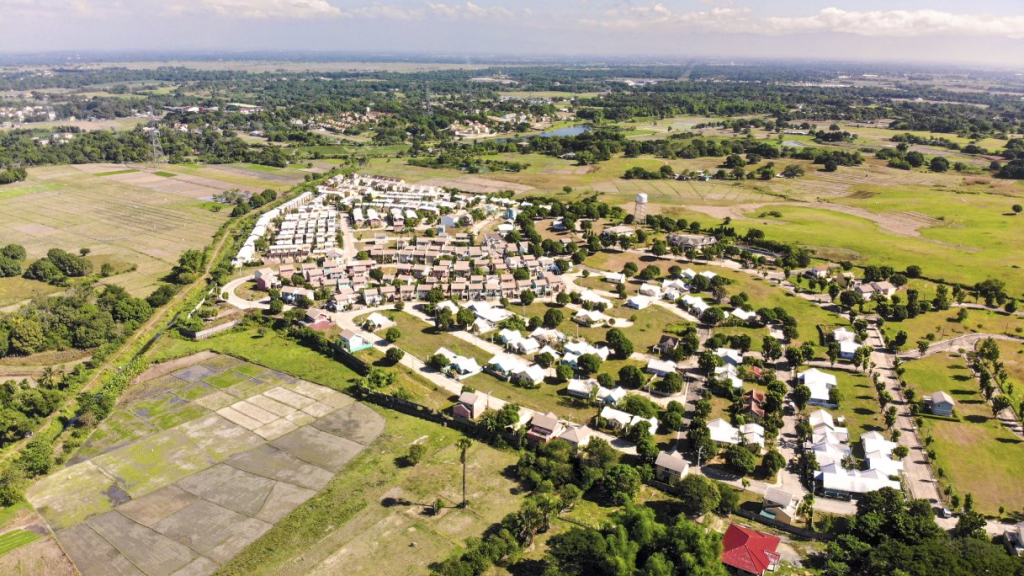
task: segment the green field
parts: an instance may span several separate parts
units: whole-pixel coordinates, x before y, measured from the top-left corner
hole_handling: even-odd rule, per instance
[[[1024,473],[1020,452],[1022,441],[1007,430],[993,416],[991,408],[979,393],[979,386],[958,355],[937,354],[926,358],[905,363],[904,380],[918,391],[918,397],[937,391],[945,391],[954,398],[960,423],[923,417],[922,435],[934,437],[933,447],[936,453],[935,470],[942,469],[946,477],[941,482],[945,485],[952,485],[959,494],[973,493],[978,510],[989,515],[996,515],[1001,504],[1009,510],[1020,510],[1024,505],[1024,485],[1019,480]]]
[[[39,534],[25,530],[14,530],[0,535],[0,556],[1,556],[15,549],[42,538]]]
[[[108,176],[124,174],[135,173],[139,171],[136,169],[124,169],[122,170],[117,170],[104,172],[100,172],[93,174],[96,176]]]
[[[178,175],[170,172],[162,171],[157,171],[153,174],[163,177],[170,178],[177,176]]]

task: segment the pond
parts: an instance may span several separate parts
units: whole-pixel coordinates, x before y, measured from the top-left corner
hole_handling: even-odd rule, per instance
[[[551,137],[562,137],[575,136],[590,131],[591,127],[588,125],[575,125],[560,128],[539,133],[531,136],[537,136],[546,138]],[[502,137],[495,140],[496,143],[501,143],[518,140],[524,140],[529,137]]]
[[[540,133],[538,136],[543,137],[558,137],[575,136],[586,132],[590,130],[590,127],[586,125],[577,125],[573,126],[569,126],[556,129]]]

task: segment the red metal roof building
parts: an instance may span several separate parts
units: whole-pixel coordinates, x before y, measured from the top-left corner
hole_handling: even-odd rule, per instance
[[[731,524],[723,536],[723,552],[721,557],[722,563],[733,569],[734,573],[742,575],[752,574],[757,576],[761,576],[766,572],[775,570],[779,562],[780,556],[776,551],[780,541],[778,537],[754,530],[746,526]]]

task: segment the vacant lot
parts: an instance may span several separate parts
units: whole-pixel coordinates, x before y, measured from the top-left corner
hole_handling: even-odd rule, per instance
[[[336,391],[229,357],[205,355],[174,367],[174,371],[137,385],[142,390],[104,422],[71,464],[34,484],[26,495],[57,535],[64,549],[82,574],[106,574],[132,566],[147,574],[168,574],[179,570],[208,575],[321,489],[383,431],[384,420],[373,411]]]
[[[97,269],[101,260],[112,263],[118,270],[136,266],[136,270],[115,276],[110,280],[123,286],[135,295],[143,296],[152,291],[158,278],[168,273],[182,251],[204,246],[227,216],[226,210],[216,214],[203,208],[203,203],[185,194],[161,191],[117,181],[118,179],[136,177],[135,173],[103,177],[89,174],[73,166],[30,169],[28,181],[0,188],[0,237],[5,242],[15,242],[26,246],[30,261],[45,255],[54,246],[76,253],[79,248],[89,248]],[[52,291],[47,285],[18,279],[2,279],[0,283],[0,305],[9,304],[42,292]],[[174,180],[151,175],[155,179],[167,182]],[[229,189],[232,185],[224,184],[222,189]]]
[[[944,390],[957,402],[956,411],[962,421],[956,422],[927,418],[923,418],[923,433],[934,438],[932,446],[936,453],[935,466],[945,474],[944,484],[953,486],[959,494],[973,493],[978,510],[986,514],[995,515],[1002,504],[1009,510],[1018,510],[1024,507],[1024,487],[1019,480],[1024,474],[1021,457],[1022,441],[1008,431],[993,416],[991,408],[980,394],[978,384],[958,355],[937,354],[924,359],[907,362],[904,378],[921,396]]]

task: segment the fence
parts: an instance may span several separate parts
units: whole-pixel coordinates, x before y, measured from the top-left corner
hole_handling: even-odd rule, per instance
[[[239,324],[242,320],[234,320],[206,329],[197,331],[187,330],[183,328],[179,328],[179,332],[186,337],[197,341],[206,339],[216,334],[233,328]]]
[[[822,541],[829,541],[835,536],[827,533],[820,533],[815,531],[803,529],[783,522],[766,517],[754,512],[740,508],[734,513],[737,515],[773,528],[787,532],[804,538]]]

